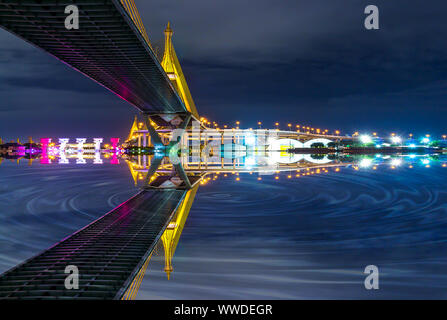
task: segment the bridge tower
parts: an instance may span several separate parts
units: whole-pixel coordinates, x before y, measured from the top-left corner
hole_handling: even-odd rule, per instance
[[[161,237],[164,250],[165,260],[165,266],[164,270],[167,274],[168,280],[170,279],[170,275],[173,270],[172,263],[172,259],[174,254],[187,218],[188,216],[198,188],[198,184],[188,191],[179,206]],[[134,300],[136,297],[143,279],[146,273],[150,261],[152,257],[152,252],[148,257],[123,296],[121,300]]]
[[[167,26],[164,32],[165,36],[165,40],[164,53],[163,58],[161,64],[164,70],[168,76],[174,86],[187,109],[194,117],[198,119],[199,117],[197,110],[188,86],[181,67],[175,52],[172,42],[173,31],[170,26],[170,22],[168,22]]]
[[[193,202],[199,185],[198,184],[191,188],[187,193],[179,208],[176,212],[175,216],[171,220],[169,224],[163,234],[161,238],[163,244],[165,259],[165,264],[164,271],[166,272],[168,280],[170,279],[170,275],[173,270],[172,264],[172,260],[181,235]]]

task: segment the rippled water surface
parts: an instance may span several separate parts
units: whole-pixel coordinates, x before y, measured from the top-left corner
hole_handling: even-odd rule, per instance
[[[233,177],[222,178],[200,188],[198,192],[173,259],[174,270],[169,281],[163,270],[164,262],[163,252],[153,257],[137,298],[229,299],[362,298],[447,298],[447,169],[435,166],[428,168],[423,167],[356,171],[348,168],[336,173],[290,179],[282,175],[277,182],[273,177],[264,177],[260,182],[255,175],[242,175],[237,183]],[[0,165],[0,273],[48,247],[107,212],[137,192],[125,165],[47,166],[8,163]],[[363,286],[365,265],[376,264],[380,271],[380,289],[368,291]]]

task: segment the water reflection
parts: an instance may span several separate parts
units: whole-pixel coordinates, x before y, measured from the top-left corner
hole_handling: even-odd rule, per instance
[[[413,181],[407,175],[413,168],[417,175],[431,167],[437,171],[447,166],[447,157],[442,151],[393,149],[378,153],[322,148],[309,149],[310,145],[297,147],[293,139],[273,139],[261,148],[254,146],[250,139],[252,133],[204,152],[202,147],[198,155],[186,145],[163,152],[143,146],[136,148],[117,144],[119,139],[112,139],[111,144],[101,145],[105,140],[78,138],[74,144],[63,138],[54,143],[51,139],[43,139],[39,145],[30,141],[26,148],[2,153],[0,159],[6,159],[9,176],[5,175],[1,194],[3,208],[15,208],[13,215],[4,214],[2,272],[70,234],[124,201],[139,190],[161,190],[180,189],[186,191],[150,256],[146,259],[124,297],[130,299],[136,298],[145,273],[152,261],[163,264],[161,268],[169,280],[175,270],[180,272],[180,282],[185,280],[182,275],[182,263],[175,269],[173,260],[183,234],[192,235],[186,227],[192,205],[197,197],[203,202],[195,210],[210,216],[202,216],[213,231],[200,230],[200,237],[208,240],[200,246],[212,252],[219,249],[207,247],[214,241],[217,247],[224,241],[236,244],[241,232],[244,236],[245,255],[248,249],[261,252],[266,256],[271,255],[276,242],[281,243],[281,250],[289,246],[301,254],[317,256],[329,263],[327,254],[339,269],[343,264],[332,254],[342,254],[350,261],[351,250],[369,250],[378,246],[384,249],[384,239],[398,245],[402,240],[407,246],[408,239],[399,239],[408,232],[425,246],[442,221],[440,216],[421,218],[421,210],[445,212],[445,206],[442,201],[445,196],[437,190],[412,188],[391,176],[394,171],[397,178],[404,173],[406,183]],[[235,260],[229,252],[223,252],[221,257],[207,258],[207,263],[233,261],[237,266],[244,262]],[[283,257],[269,267],[292,267],[296,257],[289,261]],[[246,275],[247,280],[262,277],[274,287],[279,285],[271,275]],[[205,191],[200,197],[199,187],[217,180],[224,180],[213,184],[217,189],[211,193]],[[332,272],[318,271],[315,266],[311,269],[322,279],[329,278]],[[124,183],[122,172],[126,167],[130,173],[131,179]],[[289,287],[279,297],[296,297]],[[183,255],[179,261],[188,261],[185,268],[191,271],[190,258]],[[19,164],[24,158],[30,166],[11,167],[14,162]],[[417,226],[430,229],[430,234],[413,230]],[[305,283],[319,287],[318,281],[301,279]],[[378,172],[381,177],[379,182],[372,180],[371,174]],[[149,290],[143,290],[141,297],[153,297]],[[298,280],[288,275],[279,282]],[[70,217],[65,219],[59,215],[63,212],[71,212]],[[327,139],[315,140],[311,143],[329,143]],[[311,183],[306,179],[314,175],[317,182]],[[258,238],[264,245],[257,246],[253,243]],[[268,298],[265,292],[253,296]],[[255,231],[246,228],[251,224],[256,225]],[[383,185],[392,179],[392,188]],[[351,282],[344,277],[340,282],[346,284]],[[352,278],[351,270],[342,273]],[[211,227],[219,220],[219,228]],[[114,176],[115,183],[110,180],[112,171]],[[285,224],[276,224],[282,218]],[[246,256],[241,261],[251,261]],[[238,214],[234,208],[242,208]],[[294,219],[289,219],[292,210]],[[157,275],[155,282],[161,281]]]

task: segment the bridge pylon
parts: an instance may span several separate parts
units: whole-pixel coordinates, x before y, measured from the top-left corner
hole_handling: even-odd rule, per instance
[[[161,62],[162,67],[168,76],[171,82],[179,95],[187,110],[197,119],[200,119],[193,99],[188,86],[177,56],[172,42],[173,31],[171,28],[169,21],[164,32],[165,36],[165,42],[163,58]]]

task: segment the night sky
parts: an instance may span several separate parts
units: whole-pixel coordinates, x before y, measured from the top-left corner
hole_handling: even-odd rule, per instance
[[[232,124],[239,119],[242,127],[256,127],[257,121],[262,121],[265,127],[273,127],[274,122],[312,125],[319,128],[340,129],[344,133],[351,133],[355,130],[365,131],[440,134],[447,133],[447,99],[446,93],[447,65],[447,27],[445,21],[447,5],[444,1],[366,1],[356,0],[334,1],[321,0],[305,1],[242,0],[204,1],[142,0],[136,2],[152,43],[162,40],[166,23],[170,20],[174,33],[174,44],[200,114],[223,124]],[[56,137],[65,136],[125,136],[129,129],[135,109],[105,89],[41,51],[0,29],[0,136],[5,139],[48,136]],[[365,30],[363,9],[370,4],[378,5],[380,12],[380,30]]]

